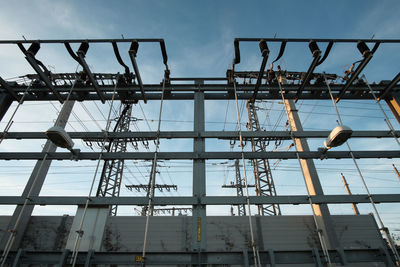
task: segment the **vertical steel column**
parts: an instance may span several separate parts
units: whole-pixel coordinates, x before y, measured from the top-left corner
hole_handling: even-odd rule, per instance
[[[325,240],[327,243],[328,249],[336,249],[339,245],[339,244],[330,215],[329,209],[327,204],[313,204],[312,206],[314,214],[315,214],[319,229],[316,230],[321,230]],[[324,195],[322,187],[313,161],[312,159],[300,159],[300,162],[306,185],[309,195]],[[289,122],[293,131],[303,131],[303,130],[299,116],[293,100],[284,100],[285,107],[288,112],[290,120]],[[307,140],[299,138],[295,138],[295,142],[298,152],[306,152],[310,151]]]
[[[51,164],[52,160],[46,160],[40,169],[43,160],[38,160],[34,168],[22,194],[22,197],[27,197],[29,191],[32,186],[35,179],[37,176],[37,180],[31,193],[30,197],[38,196],[42,187]],[[16,235],[15,240],[13,246],[10,250],[15,250],[19,247],[21,240],[28,225],[32,212],[34,208],[34,205],[27,205],[24,210],[17,229],[16,230]],[[58,126],[64,128],[67,122],[75,102],[76,101],[67,101],[62,108],[58,117]],[[13,229],[17,219],[22,209],[22,205],[18,205],[15,210],[9,223],[7,229]],[[56,146],[49,140],[47,140],[43,148],[42,152],[56,152]],[[10,234],[9,232],[5,232],[0,242],[0,251],[4,249]]]
[[[392,112],[394,116],[397,120],[400,125],[400,97],[397,93],[395,96],[393,93],[393,96],[385,99],[386,102]]]
[[[202,81],[195,81],[199,88],[194,94],[194,132],[198,137],[194,138],[193,145],[193,149],[194,153],[200,153],[205,152],[205,139],[200,137],[200,133],[205,130],[204,98],[204,93],[201,88]],[[206,251],[206,206],[202,205],[193,205],[192,218],[193,218],[192,227],[192,251]],[[193,159],[193,196],[199,199],[202,197],[206,196],[206,167],[204,159]]]
[[[3,93],[1,94],[0,95],[0,121],[1,121],[8,110],[13,101],[13,99],[10,95]]]

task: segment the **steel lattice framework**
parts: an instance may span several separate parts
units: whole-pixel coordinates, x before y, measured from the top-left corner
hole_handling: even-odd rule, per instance
[[[252,159],[253,172],[254,174],[256,189],[256,194],[260,196],[275,196],[276,192],[269,161],[268,159],[261,158],[259,159]],[[249,131],[261,131],[257,113],[257,107],[255,101],[247,100],[248,117],[249,121],[248,126]],[[258,205],[258,215],[281,215],[280,206],[275,204],[271,205]],[[251,144],[252,152],[266,152],[266,143],[265,139],[261,138],[251,138]]]
[[[112,160],[105,160],[104,163],[97,191],[96,196],[103,197],[117,197],[120,195],[120,191],[121,183],[123,175],[124,167],[124,159],[114,159]],[[120,113],[115,126],[112,132],[128,132],[130,127],[131,120],[132,104],[121,104],[119,111]],[[122,153],[126,152],[127,148],[127,140],[116,140],[110,139],[107,145],[107,152],[118,153]],[[118,206],[114,205],[110,207],[110,216],[117,216],[117,210]]]
[[[324,195],[312,159],[329,159],[352,158],[348,151],[310,151],[306,138],[326,138],[328,131],[303,131],[294,102],[300,99],[328,100],[330,96],[323,74],[313,71],[326,60],[335,44],[346,43],[358,49],[360,58],[347,75],[338,82],[332,82],[339,77],[335,74],[325,74],[335,99],[372,100],[371,88],[380,101],[386,102],[400,124],[400,71],[393,77],[384,77],[381,82],[367,84],[360,79],[361,74],[379,48],[383,50],[382,44],[400,44],[400,39],[303,39],[267,38],[236,38],[233,44],[235,53],[232,68],[228,69],[225,77],[170,77],[166,47],[163,39],[8,40],[0,40],[0,47],[4,44],[18,46],[35,73],[23,76],[23,81],[6,81],[0,77],[0,119],[2,119],[12,103],[18,101],[53,101],[65,102],[71,89],[72,81],[78,78],[69,99],[71,112],[74,101],[97,101],[118,100],[129,105],[138,101],[169,100],[194,100],[193,131],[128,132],[131,107],[127,109],[113,132],[68,133],[72,139],[80,139],[90,141],[102,140],[109,144],[106,152],[81,152],[73,155],[69,152],[44,151],[40,152],[0,152],[0,160],[38,160],[37,166],[45,158],[48,164],[40,172],[35,168],[26,189],[34,186],[33,194],[18,196],[0,196],[0,205],[18,205],[0,243],[0,250],[4,250],[6,242],[10,237],[16,241],[5,263],[15,266],[19,264],[57,264],[64,267],[72,252],[68,249],[49,251],[26,251],[20,247],[23,235],[29,224],[32,209],[21,209],[21,207],[40,205],[71,205],[82,206],[89,203],[94,208],[112,206],[111,215],[116,213],[116,205],[143,206],[148,203],[149,197],[118,197],[124,160],[131,159],[150,160],[154,158],[154,152],[126,152],[126,144],[131,140],[148,140],[183,138],[193,140],[193,150],[189,152],[158,152],[158,159],[193,160],[192,196],[154,197],[152,203],[156,206],[192,206],[192,214],[190,218],[190,250],[170,252],[151,252],[147,255],[149,264],[161,265],[180,264],[202,265],[213,264],[242,264],[247,267],[255,261],[249,251],[211,251],[207,249],[207,219],[206,206],[211,205],[238,205],[240,215],[244,215],[245,204],[263,207],[264,214],[279,214],[279,205],[296,204],[311,205],[321,224],[313,229],[316,233],[322,233],[328,242],[328,252],[334,263],[379,262],[391,266],[394,261],[386,246],[380,249],[343,249],[337,239],[327,204],[352,203],[396,203],[400,202],[400,194]],[[235,99],[234,88],[237,92],[237,99],[248,100],[251,131],[243,132],[243,140],[253,142],[252,151],[243,153],[244,159],[253,161],[257,174],[259,195],[253,196],[244,196],[238,161],[235,162],[237,196],[210,196],[206,194],[206,161],[211,159],[224,160],[229,159],[234,160],[242,157],[241,152],[216,151],[212,152],[206,151],[205,140],[216,139],[226,142],[239,139],[238,132],[205,131],[205,102],[209,100],[224,100]],[[52,160],[97,160],[100,156],[105,162],[97,196],[92,197],[66,196],[38,196]],[[267,160],[272,159],[299,159],[309,195],[276,196]],[[260,131],[256,110],[254,103],[261,99],[282,100],[280,87],[277,79],[280,75],[289,81],[284,87],[283,93],[290,123],[296,129],[291,132],[275,131]],[[160,84],[143,84],[136,59],[139,45],[150,42],[159,44],[163,63],[165,88]],[[309,46],[310,65],[306,70],[293,71],[266,69],[270,53],[267,43],[280,44],[280,48],[272,64],[282,57],[288,43]],[[310,263],[320,266],[327,263],[318,246],[311,249],[291,251],[260,248],[259,253],[264,265]],[[37,56],[42,44],[64,45],[68,54],[83,68],[81,73],[52,73]],[[86,57],[90,47],[99,43],[110,44],[118,62],[125,70],[123,75],[113,73],[93,73]],[[77,264],[133,264],[140,251],[124,252],[120,251],[106,252],[88,250],[79,254]],[[241,61],[240,44],[254,42],[259,44],[262,60],[259,70],[239,71],[234,69]],[[265,141],[270,140],[291,140],[295,141],[297,152],[265,152]],[[400,150],[353,151],[354,158],[400,158]],[[376,130],[372,131],[354,131],[351,138],[391,138],[400,136],[399,131]],[[47,139],[43,132],[11,132],[7,130],[1,134],[1,139]],[[122,43],[130,43],[128,53],[133,73],[123,61],[117,45]],[[258,79],[255,85],[239,82],[249,77]],[[20,218],[24,222],[19,225],[14,224],[15,218]],[[76,44],[80,46],[75,53],[71,46]],[[325,51],[319,50],[319,45],[325,46]],[[24,94],[30,83],[31,87],[28,93]],[[272,219],[284,216],[267,216]],[[119,82],[122,76],[127,82]],[[33,184],[32,176],[38,178]]]

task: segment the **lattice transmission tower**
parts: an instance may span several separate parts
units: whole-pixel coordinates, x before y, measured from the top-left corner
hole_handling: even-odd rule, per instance
[[[268,159],[259,158],[259,159],[251,159],[255,179],[256,193],[257,196],[276,196],[276,192],[270,166]],[[257,107],[254,100],[248,100],[246,105],[248,110],[248,121],[249,119],[248,128],[251,131],[261,131],[257,113]],[[258,206],[258,215],[281,215],[280,208],[278,204],[262,204]],[[266,152],[266,143],[264,138],[251,138],[251,144],[252,152]]]
[[[124,167],[124,159],[115,159],[113,160],[105,160],[104,163],[98,188],[97,191],[96,196],[105,197],[114,197],[119,196]],[[131,120],[132,104],[126,103],[121,103],[119,111],[120,113],[117,121],[114,127],[113,132],[128,132],[129,130]],[[116,139],[110,139],[106,147],[106,152],[124,153],[127,149],[127,141],[123,139],[120,140]],[[110,209],[110,216],[116,216],[117,212],[117,205],[113,205]]]

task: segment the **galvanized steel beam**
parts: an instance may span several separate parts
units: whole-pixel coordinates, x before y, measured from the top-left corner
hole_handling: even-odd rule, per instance
[[[329,151],[323,154],[323,153],[316,151],[304,152],[289,152],[244,152],[244,157],[247,159],[257,159],[261,158],[274,159],[297,159],[297,153],[301,159],[338,159],[351,158],[350,151]],[[187,160],[196,159],[200,160],[204,159],[208,160],[227,159],[231,160],[241,158],[241,152],[158,152],[158,159],[163,160]],[[50,160],[98,160],[100,153],[98,152],[81,152],[76,155],[73,155],[69,152],[49,152],[47,158]],[[154,156],[154,152],[129,152],[121,153],[105,152],[101,154],[103,160],[121,159],[130,160],[151,160]],[[0,160],[40,160],[47,154],[43,152],[0,152]],[[368,158],[400,158],[400,150],[386,151],[380,151],[352,151],[356,159]]]
[[[192,84],[175,84],[166,86],[166,90],[170,93],[164,96],[166,100],[190,100],[194,99],[194,92],[197,88]],[[233,85],[225,84],[204,84],[201,90],[205,92],[204,96],[206,100],[221,100],[234,99],[234,97],[226,92],[233,90]],[[303,92],[297,99],[320,99],[329,100],[330,96],[327,91],[326,86],[325,85],[305,85]],[[75,100],[90,101],[101,100],[95,88],[90,85],[83,87],[76,85],[74,89],[74,93],[70,96],[70,100]],[[373,96],[369,92],[368,86],[359,86],[349,85],[341,99],[357,99],[374,100]],[[40,101],[59,100],[50,89],[45,87],[37,87],[33,94],[26,95],[23,101]],[[261,99],[280,100],[279,89],[277,85],[261,85],[258,90],[257,99]],[[142,100],[143,96],[138,85],[131,85],[127,86],[117,86],[117,91],[120,92],[134,93],[126,97],[126,100]],[[155,84],[145,84],[143,86],[147,100],[160,100],[161,96],[162,86]],[[254,86],[244,85],[237,85],[238,99],[248,99],[252,97],[254,92]],[[104,99],[111,100],[113,96],[114,87],[108,85],[100,86],[99,84],[98,89],[103,95]],[[285,85],[285,99],[296,99],[298,85]],[[54,86],[54,90],[61,95],[62,98],[66,98],[71,86]],[[17,94],[22,94],[27,87],[24,85],[11,85],[8,87]],[[379,84],[370,84],[371,88],[379,95],[385,91],[386,86]],[[333,94],[338,94],[344,85],[331,85]],[[391,90],[392,94],[400,91],[400,85],[396,85]],[[7,94],[9,93],[5,89],[0,88],[0,92]],[[118,94],[114,96],[116,100],[121,99]],[[80,92],[79,96],[76,92]]]
[[[291,133],[287,131],[243,131],[242,135],[244,139],[259,138],[289,140],[291,139],[291,134],[296,138],[326,138],[330,133],[330,131],[295,131]],[[202,131],[197,133],[193,131],[163,131],[159,133],[161,139],[169,139],[173,138],[182,139],[202,138],[231,139],[239,140],[239,133],[236,131]],[[157,132],[150,132],[143,131],[139,132],[111,132],[107,133],[108,140],[115,139],[156,139],[157,135]],[[45,139],[47,138],[44,132],[8,132],[5,134],[0,131],[0,136],[4,135],[3,139]],[[353,131],[351,138],[393,138],[393,134],[389,131],[383,130],[372,130],[370,131]],[[68,132],[68,135],[73,139],[84,139],[90,141],[96,141],[105,137],[104,132]],[[395,131],[396,136],[400,136],[400,131]]]
[[[191,205],[241,205],[246,204],[246,197],[228,196],[204,196],[199,198],[191,196],[185,196],[183,197],[154,197],[153,202],[155,206],[164,205],[178,205],[182,206]],[[249,196],[250,204],[254,205],[261,204],[269,204],[292,205],[309,204],[309,197],[306,195],[283,195],[279,196]],[[85,205],[87,197],[81,196],[36,196],[30,198],[28,205]],[[365,194],[355,194],[351,195],[323,195],[309,196],[314,204],[334,204],[357,203],[370,203],[369,197]],[[90,197],[90,206],[121,205],[129,206],[134,205],[146,205],[149,199],[145,197],[133,197],[122,196],[118,197]],[[375,203],[400,203],[400,194],[372,194],[371,196]],[[24,203],[25,198],[18,196],[0,196],[0,205],[19,205]]]

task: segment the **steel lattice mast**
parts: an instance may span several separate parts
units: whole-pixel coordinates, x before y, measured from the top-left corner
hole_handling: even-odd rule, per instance
[[[97,191],[96,196],[107,197],[115,197],[119,196],[124,167],[124,159],[116,159],[114,160],[105,160],[103,167],[101,176],[99,184]],[[113,132],[128,132],[129,130],[131,120],[132,104],[121,104],[119,117],[114,128]],[[126,152],[127,146],[127,140],[114,140],[110,139],[106,148],[107,152],[111,152],[122,153]],[[110,209],[110,216],[116,216],[117,212],[117,205],[113,205]]]
[[[268,159],[251,159],[255,179],[256,195],[259,196],[276,196],[276,192],[270,167]],[[248,100],[246,105],[248,110],[248,118],[249,120],[248,127],[250,131],[261,131],[257,114],[257,107],[254,101]],[[278,204],[265,204],[263,205],[258,205],[258,215],[281,215],[280,208]],[[251,138],[251,144],[252,152],[266,152],[266,148],[265,139],[261,138]]]
[[[236,159],[235,161],[235,165],[236,183],[237,195],[238,197],[242,197],[244,196],[243,191],[243,187],[244,187],[243,183],[243,179],[241,178],[239,162],[239,159]],[[236,206],[238,207],[238,216],[246,216],[246,205],[244,204]]]

